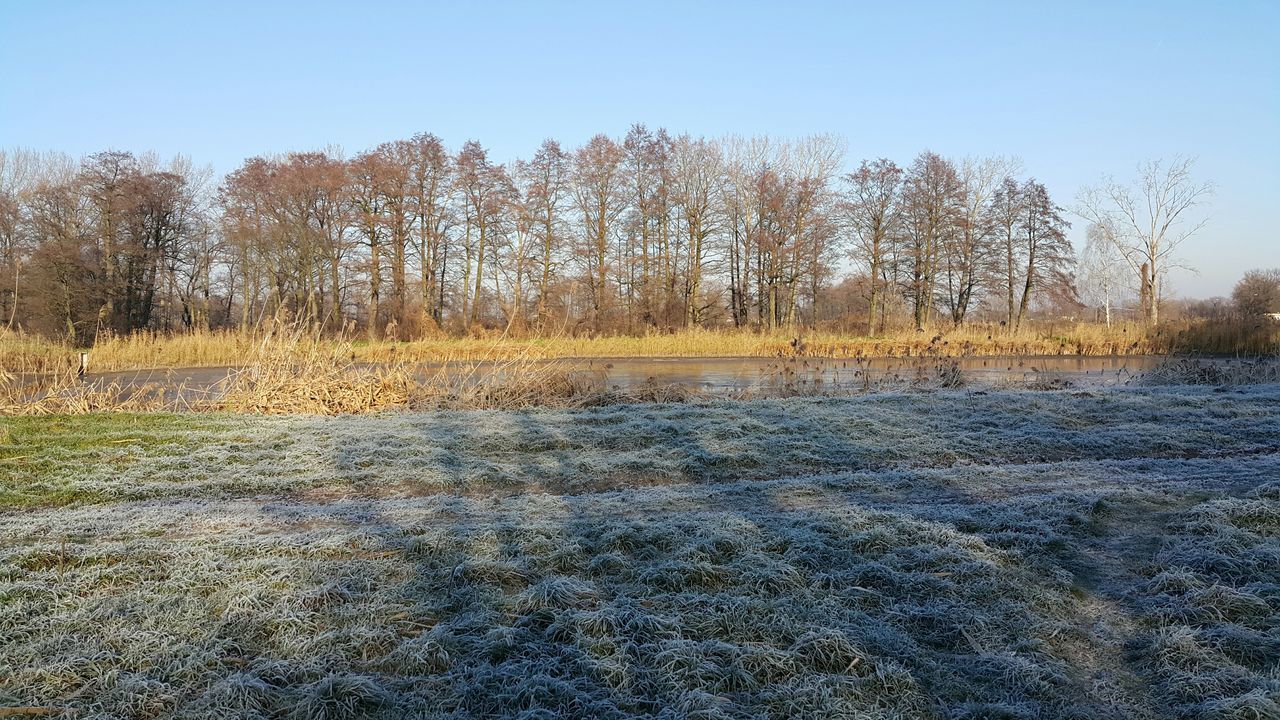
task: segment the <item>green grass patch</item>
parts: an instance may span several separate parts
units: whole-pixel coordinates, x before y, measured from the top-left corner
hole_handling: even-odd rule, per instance
[[[0,418],[0,508],[52,506],[104,501],[112,496],[102,488],[86,487],[81,481],[90,476],[124,472],[145,461],[178,458],[223,432],[235,422],[234,418],[184,414],[102,414],[64,415]]]

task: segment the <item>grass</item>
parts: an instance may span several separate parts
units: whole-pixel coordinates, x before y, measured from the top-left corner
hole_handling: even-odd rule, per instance
[[[1066,462],[1082,458],[1182,458],[1255,453],[1273,445],[1280,428],[1276,421],[1274,385],[1220,391],[1215,387],[1149,388],[1107,391],[890,393],[848,398],[794,398],[745,402],[713,401],[660,405],[613,405],[582,409],[403,413],[358,417],[183,414],[39,416],[0,419],[1,452],[15,470],[52,471],[76,490],[124,500],[183,497],[189,494],[229,497],[241,492],[323,491],[344,494],[546,492],[570,494],[680,483],[770,479],[781,475],[963,466],[983,469],[1003,463]],[[13,484],[26,505],[49,504],[40,488],[19,477]]]
[[[86,415],[0,419],[1,455],[41,467],[41,476],[11,485],[0,514],[0,707],[34,707],[62,717],[442,718],[446,717],[693,718],[1242,718],[1275,716],[1279,697],[1280,449],[1280,385],[1247,387],[1147,387],[1084,392],[947,392],[565,409],[454,411],[352,417],[229,415]]]
[[[722,330],[691,330],[643,335],[516,337],[498,335],[474,337],[434,337],[405,342],[353,340],[316,341],[323,350],[343,353],[356,363],[424,363],[588,357],[784,357],[797,355],[819,357],[1022,355],[1137,355],[1188,352],[1216,354],[1268,354],[1280,349],[1280,327],[1243,325],[1231,323],[1168,325],[1151,330],[1135,324],[1119,324],[1110,328],[1095,323],[1039,323],[1015,332],[994,324],[969,324],[959,328],[941,327],[922,332],[900,329],[875,338],[827,331],[781,331],[770,333]],[[261,353],[264,339],[270,344],[273,334],[214,331],[169,335],[146,333],[101,339],[90,351],[90,369],[100,372],[149,368],[237,366],[252,364]],[[75,349],[27,335],[0,332],[0,366],[16,373],[40,373],[73,368],[79,361]]]
[[[1189,358],[1168,358],[1145,372],[1138,378],[1139,382],[1149,385],[1211,385],[1224,386],[1246,384],[1271,384],[1280,383],[1280,359],[1272,358],[1259,358],[1227,363],[1211,363]]]
[[[1169,526],[1169,540],[1155,558],[1144,591],[1144,616],[1155,629],[1144,648],[1150,672],[1178,715],[1194,717],[1280,717],[1280,681],[1276,674],[1280,642],[1280,482],[1272,482],[1240,497],[1222,498],[1202,503],[1179,515]]]
[[[80,480],[88,469],[119,475],[135,472],[147,472],[151,463],[180,462],[198,445],[203,431],[229,427],[226,418],[169,415],[157,413],[114,413],[99,415],[5,418],[0,425],[0,508],[21,508],[41,505],[101,502],[112,496],[105,488],[84,487]]]

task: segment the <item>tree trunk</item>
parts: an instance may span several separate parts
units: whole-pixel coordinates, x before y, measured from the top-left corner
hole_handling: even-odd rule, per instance
[[[482,291],[483,269],[486,247],[486,223],[482,221],[478,223],[479,237],[476,264],[476,270],[474,290],[474,294],[471,305],[471,310],[468,329],[477,322]]]
[[[546,216],[543,221],[544,227],[544,236],[541,275],[538,288],[539,296],[537,311],[537,321],[540,327],[545,327],[546,323],[547,301],[547,293],[550,285],[551,269],[551,255],[553,246],[554,217],[550,202],[548,203]]]
[[[1006,327],[1012,327],[1014,322],[1014,303],[1015,281],[1013,240],[1011,236],[1006,238],[1006,254],[1007,310]]]
[[[1026,278],[1020,302],[1015,326],[1015,330],[1020,328],[1028,309],[1031,295],[1033,290],[1035,275],[1035,266],[1036,254],[1033,249],[1028,256],[1028,264],[1026,270]]]
[[[379,244],[375,241],[371,241],[370,291],[370,302],[369,331],[371,339],[378,339],[380,335],[380,324],[379,320],[380,304],[380,284],[381,280],[380,259],[380,251]]]
[[[868,336],[874,336],[876,332],[876,314],[878,297],[879,281],[879,259],[878,240],[873,244],[873,248],[870,266],[870,291],[868,317]]]

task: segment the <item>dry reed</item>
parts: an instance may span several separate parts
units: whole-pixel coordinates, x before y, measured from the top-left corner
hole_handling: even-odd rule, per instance
[[[749,331],[692,329],[677,332],[627,335],[511,337],[507,335],[427,338],[405,342],[315,338],[311,344],[348,353],[353,363],[417,363],[607,357],[889,357],[1011,355],[1062,355],[1085,356],[1164,354],[1183,352],[1218,354],[1264,354],[1280,348],[1280,328],[1246,326],[1237,323],[1191,324],[1150,329],[1134,324],[1107,326],[1083,323],[1041,323],[1014,332],[997,324],[974,324],[921,331],[906,329],[871,337],[831,331],[758,333]],[[278,332],[244,332],[221,330],[174,334],[146,333],[100,338],[91,350],[91,370],[106,372],[149,368],[247,366],[259,361],[264,340],[279,336]],[[0,332],[0,366],[13,372],[44,373],[75,364],[75,349],[23,333]]]
[[[82,414],[96,412],[150,412],[196,408],[183,407],[184,388],[167,388],[158,384],[130,386],[115,382],[85,382],[72,370],[56,367],[49,372],[16,374],[0,370],[0,415],[27,415]]]
[[[1210,363],[1190,358],[1169,358],[1138,376],[1136,382],[1143,385],[1198,385],[1231,386],[1273,384],[1280,383],[1280,357],[1262,357],[1253,359],[1221,363]]]
[[[570,406],[601,389],[594,376],[554,363],[538,362],[524,356],[487,364],[447,360],[429,367],[401,358],[374,364],[362,362],[350,345],[296,337],[262,342],[250,365],[232,372],[215,393],[219,398],[209,404],[215,409],[259,413],[342,414],[375,412],[391,409],[515,409],[538,405]]]
[[[374,364],[359,362],[350,345],[293,333],[285,335],[269,334],[258,340],[244,357],[245,365],[231,371],[225,378],[204,389],[151,383],[139,385],[103,380],[86,380],[65,365],[50,364],[51,370],[41,373],[0,371],[0,415],[78,414],[92,412],[212,411],[266,414],[357,414],[399,409],[515,409],[533,406],[570,406],[623,400],[616,392],[605,399],[602,374],[572,369],[562,363],[513,358],[496,362],[446,361],[429,366],[400,359]]]
[[[561,359],[579,357],[713,357],[717,356],[866,358],[887,356],[917,358],[913,375],[866,382],[864,390],[960,387],[965,380],[950,358],[979,355],[1110,355],[1163,353],[1191,343],[1231,342],[1250,352],[1276,351],[1270,327],[1240,329],[1228,323],[1220,327],[1161,328],[1149,333],[1136,326],[1070,325],[1009,333],[996,326],[974,325],[939,333],[898,333],[879,339],[818,332],[798,338],[777,334],[700,330],[643,336],[527,338],[440,338],[401,343],[353,341],[276,328],[257,334],[216,331],[169,336],[148,333],[102,339],[90,352],[90,370],[105,371],[152,367],[232,366],[226,378],[202,390],[166,383],[143,384],[81,379],[74,349],[15,332],[0,333],[0,414],[177,411],[225,411],[272,414],[347,414],[399,409],[511,409],[533,406],[565,407],[636,402],[687,402],[703,395],[687,387],[651,383],[622,390],[608,390],[604,373],[577,370]],[[832,389],[782,379],[769,392],[782,395],[827,395]],[[845,387],[840,394],[855,394],[859,389]]]

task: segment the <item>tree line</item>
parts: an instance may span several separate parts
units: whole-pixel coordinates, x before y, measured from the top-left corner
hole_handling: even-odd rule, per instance
[[[1018,327],[1039,307],[1070,313],[1080,308],[1079,269],[1125,288],[1140,271],[1144,297],[1156,298],[1168,241],[1143,264],[1142,238],[1132,234],[1119,184],[1083,194],[1078,214],[1088,218],[1097,249],[1084,269],[1066,237],[1069,220],[1046,188],[1006,157],[953,160],[925,150],[903,167],[886,158],[865,160],[843,175],[844,144],[835,137],[709,139],[634,126],[621,139],[599,134],[577,149],[547,139],[529,158],[501,164],[476,140],[452,150],[431,133],[388,142],[348,158],[335,149],[250,158],[219,182],[190,162],[110,150],[78,159],[23,151],[0,153],[0,313],[6,325],[88,342],[98,333],[226,327],[248,329],[268,321],[295,322],[326,330],[405,338],[436,331],[639,333],[702,326],[768,329],[838,323],[874,334],[888,327],[963,323],[977,315]]]

